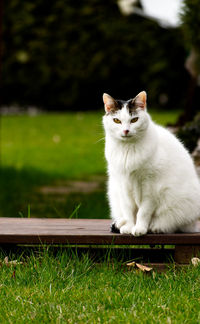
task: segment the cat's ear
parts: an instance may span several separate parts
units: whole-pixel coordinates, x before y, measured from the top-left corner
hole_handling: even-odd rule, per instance
[[[118,108],[117,102],[109,95],[105,93],[103,95],[103,100],[106,113],[110,113],[116,111]]]
[[[142,108],[140,109],[146,110],[146,103],[147,95],[145,91],[143,91],[139,93],[133,100],[134,104],[136,108],[136,109],[138,108]]]

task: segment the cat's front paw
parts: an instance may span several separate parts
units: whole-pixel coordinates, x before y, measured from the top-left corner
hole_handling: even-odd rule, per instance
[[[154,222],[156,223],[152,223],[150,227],[150,232],[154,234],[164,233],[164,231],[162,230],[160,225],[159,222]]]
[[[110,227],[110,231],[113,233],[120,233],[120,228],[124,225],[126,224],[126,220],[122,219],[120,221],[118,220],[119,221],[114,221],[111,225]]]
[[[124,219],[120,219],[122,220],[117,220],[115,223],[117,228],[119,229],[124,225],[126,224],[126,220]]]
[[[147,228],[143,226],[135,226],[132,228],[132,232],[131,233],[135,236],[141,236],[146,234],[147,232]]]
[[[120,229],[120,233],[123,234],[131,234],[133,226],[129,224],[127,224],[123,225]]]
[[[118,227],[117,227],[115,223],[112,223],[110,227],[110,232],[113,233],[120,233],[120,231]]]

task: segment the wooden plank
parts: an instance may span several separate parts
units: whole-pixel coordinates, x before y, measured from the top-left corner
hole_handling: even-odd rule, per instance
[[[131,235],[126,235],[110,233],[110,220],[100,219],[52,219],[30,218],[0,218],[0,244],[38,244],[42,243],[51,244],[106,244],[129,245],[156,245],[154,244],[165,245],[167,244],[172,245],[174,244],[179,245],[200,245],[200,233],[179,234],[148,234],[142,237],[135,237]]]
[[[180,264],[186,264],[190,263],[192,258],[194,257],[198,257],[199,259],[200,253],[200,245],[177,245],[176,247],[175,245],[175,249],[174,258],[175,262],[179,263]]]

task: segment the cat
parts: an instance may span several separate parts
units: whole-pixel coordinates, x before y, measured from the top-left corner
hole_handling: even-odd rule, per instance
[[[192,160],[189,154],[180,141],[169,131],[153,122],[147,110],[146,103],[146,92],[142,91],[135,98],[125,101],[115,99],[104,92],[103,99],[106,113],[103,117],[103,124],[105,131],[105,155],[108,166],[108,198],[111,211],[111,217],[113,220],[112,231],[118,231],[123,234],[131,234],[135,236],[145,235],[147,232],[156,233],[193,232],[200,232],[197,220],[200,218],[200,183]]]

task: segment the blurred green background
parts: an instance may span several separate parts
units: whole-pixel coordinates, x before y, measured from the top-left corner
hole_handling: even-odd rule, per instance
[[[199,59],[200,45],[198,29],[200,25],[200,5],[198,0],[183,0],[182,23],[176,27],[164,26],[157,21],[144,15],[138,15],[138,10],[143,11],[142,2],[136,0],[133,7],[138,9],[127,15],[121,11],[117,1],[93,0],[80,1],[44,0],[27,1],[11,0],[3,3],[3,23],[1,89],[1,168],[0,216],[21,217],[62,217],[107,218],[109,213],[106,195],[106,168],[104,156],[104,137],[101,119],[103,114],[102,93],[106,92],[117,98],[126,99],[133,97],[142,90],[146,90],[148,94],[149,110],[154,120],[163,125],[185,125],[187,132],[180,136],[192,139],[190,146],[193,150],[200,135],[200,123],[187,126],[185,122],[192,121],[199,110],[199,74],[200,68]],[[188,57],[193,58],[188,64]]]
[[[182,28],[164,27],[154,20],[135,14],[124,15],[121,11],[117,0],[88,0],[84,1],[60,0],[43,0],[27,1],[12,0],[4,1],[3,36],[4,45],[3,56],[3,104],[35,105],[51,110],[95,110],[102,107],[102,93],[106,92],[118,98],[130,98],[143,89],[147,91],[151,105],[171,109],[184,106],[184,96],[188,83],[189,74],[183,66],[188,52],[185,42]],[[141,9],[141,3],[137,0],[135,6]]]

